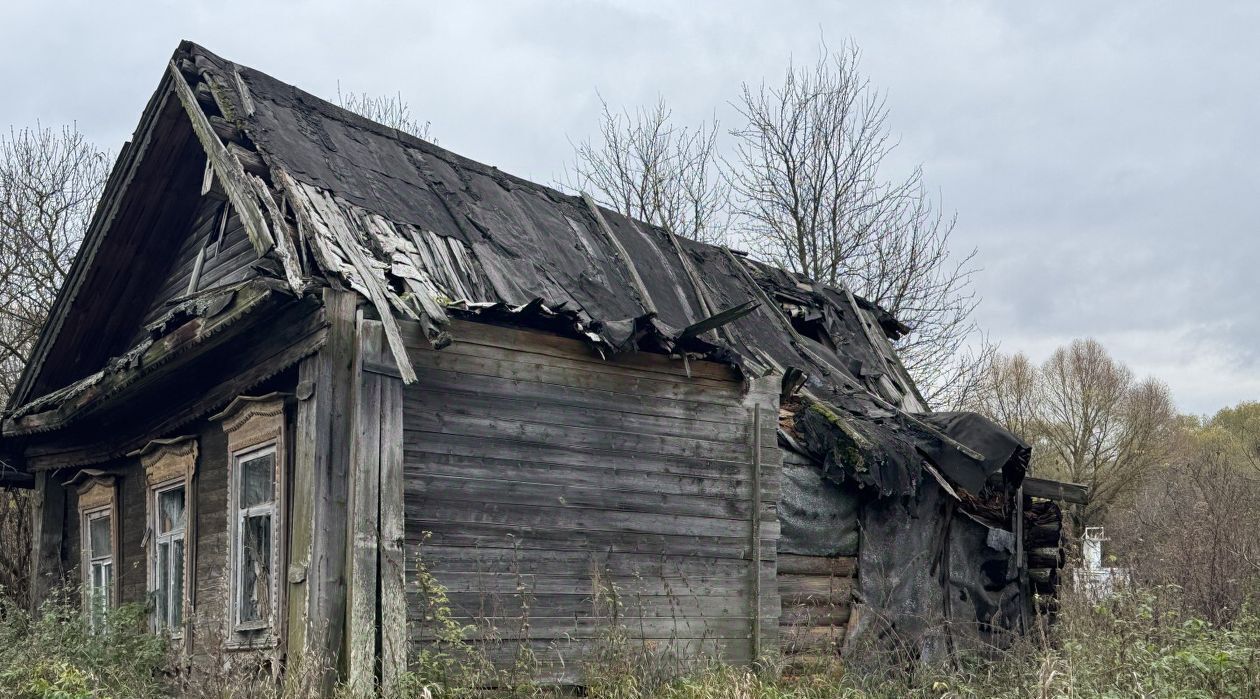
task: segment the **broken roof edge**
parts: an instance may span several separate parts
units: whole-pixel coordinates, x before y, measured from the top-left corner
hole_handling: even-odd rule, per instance
[[[264,277],[258,277],[215,289],[183,300],[150,325],[146,337],[123,354],[110,358],[103,368],[70,384],[0,413],[0,436],[11,438],[61,430],[82,419],[101,403],[123,392],[140,379],[166,366],[211,340],[273,301],[278,293],[287,296],[277,282]],[[195,333],[188,338],[186,329],[198,323]]]

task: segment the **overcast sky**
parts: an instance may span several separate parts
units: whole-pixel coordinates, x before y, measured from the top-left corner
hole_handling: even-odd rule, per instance
[[[852,37],[863,49],[863,69],[888,94],[894,131],[902,137],[896,167],[922,162],[929,183],[959,215],[956,248],[979,248],[979,321],[1008,352],[1023,351],[1038,360],[1074,337],[1094,336],[1141,375],[1155,375],[1170,384],[1180,409],[1203,414],[1242,400],[1260,399],[1260,319],[1257,315],[1260,202],[1260,3],[936,2],[657,2],[308,2],[8,2],[0,26],[0,125],[76,123],[91,138],[114,151],[128,138],[171,53],[183,37],[326,98],[342,89],[401,94],[444,147],[547,184],[559,177],[575,142],[596,128],[599,92],[613,105],[636,106],[664,96],[683,122],[712,117],[734,126],[729,104],[743,81],[777,80],[791,55],[812,59],[820,34],[833,43]]]

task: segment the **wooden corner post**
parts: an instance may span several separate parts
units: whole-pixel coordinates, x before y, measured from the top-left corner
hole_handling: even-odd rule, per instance
[[[62,582],[65,574],[64,565],[64,534],[66,503],[66,490],[51,472],[44,471],[35,474],[34,505],[33,509],[30,596],[32,611],[37,610],[53,588]]]
[[[347,547],[349,486],[354,436],[353,402],[356,394],[357,329],[356,324],[357,295],[349,291],[328,289],[324,290],[324,311],[329,328],[326,342],[319,352],[303,361],[299,367],[293,467],[288,580],[289,589],[288,632],[289,668],[308,664],[345,673],[348,660],[343,656],[347,597]],[[321,689],[330,690],[337,673],[329,672]]]
[[[392,696],[406,663],[406,609],[403,552],[404,539],[402,457],[402,424],[403,396],[401,375],[388,349],[382,323],[360,317],[358,323],[357,389],[354,406],[354,445],[352,451],[349,533],[347,632],[348,683],[354,696],[370,696],[378,689],[382,695]]]
[[[750,379],[748,393],[745,401],[750,413],[750,448],[751,486],[750,554],[749,635],[753,660],[756,664],[779,650],[779,628],[781,605],[777,587],[777,543],[778,537],[777,514],[782,458],[777,443],[777,416],[781,374],[775,373],[764,377]]]

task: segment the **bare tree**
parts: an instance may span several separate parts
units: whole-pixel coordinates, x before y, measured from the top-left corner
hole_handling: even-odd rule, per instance
[[[1228,624],[1246,609],[1248,596],[1260,588],[1260,497],[1260,482],[1247,459],[1228,444],[1238,434],[1211,423],[1207,425],[1185,424],[1184,443],[1170,466],[1147,473],[1130,505],[1108,516],[1108,531],[1125,566],[1137,581],[1148,584],[1173,584],[1179,590],[1182,601],[1199,616],[1219,624]]]
[[[32,510],[32,500],[24,490],[0,488],[0,595],[5,595],[20,606],[25,607],[29,599]]]
[[[989,365],[974,407],[1035,446],[1033,471],[1090,486],[1090,502],[1075,515],[1078,525],[1099,521],[1109,508],[1127,501],[1144,476],[1167,465],[1175,455],[1179,432],[1178,421],[1167,386],[1153,379],[1138,381],[1127,367],[1110,356],[1098,341],[1084,338],[1058,349],[1038,368],[1022,355],[996,357]]]
[[[0,398],[8,401],[28,355],[70,267],[85,232],[108,173],[109,159],[72,126],[56,130],[38,126],[19,130],[11,129],[7,136],[0,135]]]
[[[975,352],[962,351],[979,334],[972,316],[978,301],[972,286],[975,250],[956,257],[949,248],[956,217],[944,213],[925,187],[919,167],[903,179],[889,179],[882,170],[897,144],[890,133],[886,100],[859,70],[860,50],[851,41],[834,53],[824,44],[813,66],[790,64],[780,85],[745,86],[737,106],[747,123],[734,131],[736,163],[729,168],[745,242],[760,257],[824,283],[849,286],[853,291],[883,306],[913,330],[898,346],[904,362],[932,404],[957,404],[971,389],[992,349],[982,337]]]
[[[995,355],[984,366],[978,385],[978,389],[964,407],[985,415],[1031,444],[1039,439],[1043,430],[1042,419],[1042,398],[1039,369],[1023,352],[1012,355]]]
[[[0,135],[0,403],[7,402],[85,234],[108,172],[109,159],[72,126],[57,130],[36,126]],[[31,500],[21,491],[0,489],[0,586],[21,603],[27,594]]]
[[[729,218],[729,186],[720,172],[716,152],[718,125],[716,121],[693,128],[676,126],[672,120],[672,112],[660,98],[652,108],[616,113],[601,99],[600,138],[574,144],[575,160],[562,185],[572,190],[589,192],[603,204],[622,213],[668,229],[681,236],[714,244],[725,244]]]
[[[400,92],[392,96],[374,97],[365,92],[361,93],[342,92],[339,82],[335,103],[342,108],[360,115],[370,120],[416,137],[434,143],[438,142],[431,135],[431,122],[427,121],[422,122],[412,117],[409,104],[403,100]]]

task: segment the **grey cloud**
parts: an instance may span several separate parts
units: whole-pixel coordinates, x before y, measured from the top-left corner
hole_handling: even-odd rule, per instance
[[[524,176],[550,182],[561,174],[572,140],[586,136],[596,124],[597,89],[614,105],[636,105],[664,96],[683,120],[735,119],[729,104],[743,81],[776,80],[790,55],[809,60],[821,34],[835,42],[851,36],[864,48],[864,67],[889,94],[894,127],[903,137],[894,165],[905,170],[922,161],[929,181],[959,213],[958,247],[980,247],[980,320],[1004,347],[1040,356],[1075,336],[1096,335],[1138,371],[1167,379],[1184,410],[1201,412],[1260,395],[1260,320],[1255,312],[1260,131],[1260,47],[1260,4],[1248,2],[1167,3],[853,2],[579,2],[349,3],[331,0],[285,3],[223,1],[170,3],[10,3],[0,24],[0,123],[77,122],[93,139],[114,149],[127,137],[179,38],[191,38],[227,56],[329,97],[342,88],[377,93],[400,92],[445,146]]]

